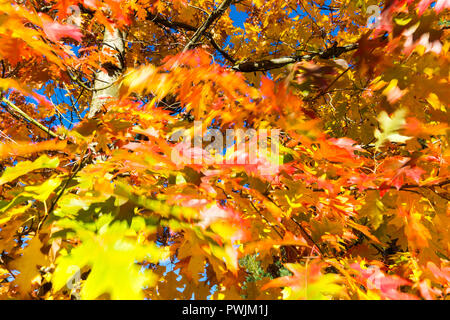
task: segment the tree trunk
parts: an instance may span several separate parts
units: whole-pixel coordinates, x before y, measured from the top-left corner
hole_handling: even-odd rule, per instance
[[[94,91],[91,102],[88,118],[94,117],[102,108],[105,103],[114,98],[118,98],[119,90],[119,84],[116,82],[123,72],[125,68],[124,62],[125,48],[125,41],[126,33],[114,27],[112,31],[105,27],[102,48],[102,52],[113,57],[114,59],[114,63],[108,62],[102,64],[102,69],[97,72],[94,87]]]

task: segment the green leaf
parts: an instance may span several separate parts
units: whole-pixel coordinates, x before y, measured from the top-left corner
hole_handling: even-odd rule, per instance
[[[87,200],[75,194],[69,193],[63,196],[58,202],[58,208],[54,210],[54,215],[60,217],[67,217],[74,218],[80,210],[88,210],[90,206],[92,201]]]
[[[412,17],[406,17],[402,18],[394,18],[395,23],[401,26],[404,26],[408,24],[412,19]]]
[[[186,180],[183,175],[183,174],[180,173],[176,175],[176,183],[177,185],[182,184],[186,184]]]
[[[0,185],[10,182],[21,176],[22,176],[30,172],[38,169],[49,168],[54,168],[58,167],[59,163],[59,158],[50,158],[45,155],[43,155],[33,162],[29,161],[19,162],[16,166],[12,167],[8,167],[0,178]]]
[[[29,186],[25,187],[24,191],[26,191],[22,194],[33,196],[33,198],[38,200],[42,202],[46,201],[51,194],[61,183],[62,179],[58,177],[47,180],[43,184],[35,186]]]
[[[17,207],[19,208],[14,208],[13,210],[9,210],[9,211],[3,218],[2,215],[2,211],[0,211],[0,225],[1,225],[7,222],[12,219],[12,218],[20,215],[24,213],[31,207],[31,203],[28,204],[28,205]]]
[[[375,145],[377,151],[386,141],[401,143],[403,143],[411,138],[411,137],[401,135],[397,133],[402,127],[406,124],[405,117],[407,111],[404,109],[398,109],[390,118],[384,110],[379,116],[378,119],[382,131],[376,129],[374,135],[377,140]]]
[[[136,262],[145,260],[154,263],[167,258],[166,251],[154,245],[142,245],[137,243],[133,236],[134,232],[125,221],[111,223],[112,216],[102,216],[97,222],[86,226],[74,221],[66,220],[58,225],[72,228],[81,241],[81,245],[72,249],[69,254],[60,256],[56,262],[57,266],[52,279],[54,289],[58,290],[66,285],[77,270],[81,270],[84,266],[89,266],[91,270],[80,292],[82,299],[95,299],[104,294],[109,294],[112,299],[143,299],[142,288],[146,286],[153,286],[157,281],[156,277],[151,271],[141,268]],[[141,218],[136,225],[142,224]]]
[[[0,215],[6,212],[17,205],[22,203],[28,200],[32,199],[32,198],[29,194],[25,195],[22,193],[21,193],[12,200],[10,201],[0,201]]]
[[[25,187],[23,191],[10,201],[0,201],[0,217],[6,212],[18,205],[23,203],[29,200],[38,200],[42,202],[45,202],[54,190],[60,185],[61,181],[62,180],[58,177],[47,180],[43,184],[34,186],[29,186]],[[8,217],[12,217],[14,215],[11,211],[8,215]],[[2,221],[7,218],[2,218],[0,221]]]
[[[370,226],[376,231],[380,225],[383,221],[383,214],[386,210],[383,203],[380,200],[378,191],[372,191],[368,193],[366,198],[365,203],[362,207],[359,212],[359,216],[362,218],[367,218]]]
[[[165,201],[150,199],[143,195],[139,195],[135,193],[129,186],[117,181],[115,189],[115,195],[120,197],[124,197],[135,204],[141,206],[145,208],[153,211],[164,217],[172,216],[179,219],[182,218],[188,218],[190,219],[198,217],[198,212],[192,208],[184,207],[173,205],[168,205]]]

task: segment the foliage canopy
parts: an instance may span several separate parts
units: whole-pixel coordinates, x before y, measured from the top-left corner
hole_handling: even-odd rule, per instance
[[[0,299],[262,299],[449,299],[450,267],[449,152],[448,143],[449,69],[448,12],[450,0],[312,0],[171,0],[86,0],[80,1],[0,0],[0,255]],[[274,168],[274,158],[260,152],[255,162],[235,163],[225,159],[249,159],[250,150],[207,150],[207,140],[191,143],[170,139],[180,128],[194,136],[198,122],[203,133],[213,129],[224,135],[230,129],[278,130],[280,140],[269,139],[268,144],[279,149]],[[370,6],[381,6],[376,23],[368,25]],[[174,148],[194,160],[188,163],[174,161]],[[270,174],[260,173],[268,166],[276,169]],[[210,155],[218,161],[203,161]]]

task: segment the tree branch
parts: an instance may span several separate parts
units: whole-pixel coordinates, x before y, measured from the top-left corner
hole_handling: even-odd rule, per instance
[[[26,120],[37,127],[41,130],[53,137],[58,139],[63,140],[64,138],[60,136],[34,119],[28,115],[18,107],[6,98],[3,98],[2,101],[3,102],[7,104],[8,108],[10,108],[23,119]]]
[[[110,30],[105,27],[103,33],[103,38],[101,46],[102,52],[113,58],[114,62],[108,62],[101,64],[102,68],[96,74],[95,78],[92,98],[88,115],[88,118],[93,118],[103,107],[106,103],[112,99],[118,98],[119,94],[119,87],[117,80],[119,79],[126,67],[125,64],[124,57],[126,49],[125,41],[126,37],[126,32],[115,27]]]
[[[210,33],[207,33],[205,36],[209,39],[212,46],[227,60],[231,63],[234,64],[236,63],[236,60],[232,58],[229,54],[218,45]]]
[[[177,30],[181,29],[194,32],[198,30],[198,28],[182,22],[171,21],[159,14],[153,14],[149,11],[147,14],[147,19],[155,23],[155,24],[159,24],[169,28]],[[231,57],[226,51],[222,49],[214,39],[210,32],[205,32],[204,34],[208,39],[213,47],[227,60],[231,63],[235,65],[236,60]]]
[[[425,188],[429,189],[435,187],[442,187],[448,184],[450,184],[450,179],[447,179],[435,184],[419,185],[421,184],[406,184],[402,185],[398,190],[396,186],[389,186],[385,189],[403,191],[413,192],[414,191],[409,189]],[[364,189],[364,191],[374,191],[381,190],[380,187],[371,187]],[[314,192],[325,192],[325,189],[321,188],[315,188],[311,189]],[[345,189],[349,189],[349,187],[344,187]]]
[[[323,59],[337,58],[344,53],[358,49],[358,43],[355,43],[344,46],[339,46],[335,45],[323,51],[315,52],[299,56],[287,56],[278,58],[255,61],[251,61],[237,64],[232,67],[232,70],[240,72],[247,72],[266,71],[283,67],[289,64],[301,61],[307,61],[312,59],[317,56]],[[196,31],[203,30],[204,34],[210,41],[213,47],[227,60],[233,64],[235,64],[235,60],[215,42],[211,33],[206,31],[203,24],[199,29],[183,22],[171,21],[159,14],[153,14],[149,12],[147,14],[147,19],[157,24],[160,24],[166,27],[177,30],[182,29],[189,31]],[[210,17],[215,13],[213,12]]]
[[[280,68],[289,64],[301,61],[307,61],[312,59],[317,56],[323,59],[327,59],[339,57],[342,54],[347,52],[352,51],[358,48],[358,43],[348,45],[339,47],[335,45],[323,51],[312,53],[306,55],[296,56],[290,56],[271,59],[256,61],[251,61],[238,64],[232,67],[233,70],[242,72],[246,72],[267,71],[273,69]]]
[[[177,30],[182,29],[196,32],[197,28],[188,24],[181,22],[171,21],[159,14],[154,14],[150,12],[147,12],[147,16],[146,19],[151,21],[157,24],[160,24],[166,27],[171,28]]]
[[[219,6],[216,10],[214,10],[202,25],[198,28],[189,42],[182,51],[184,52],[192,48],[195,44],[204,34],[214,21],[221,17],[225,11],[231,4],[234,0],[224,0]]]

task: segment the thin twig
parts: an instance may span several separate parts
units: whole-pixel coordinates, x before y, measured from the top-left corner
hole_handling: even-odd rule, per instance
[[[307,61],[312,60],[315,56],[325,59],[335,58],[346,52],[352,51],[358,48],[358,43],[348,45],[344,46],[334,46],[329,48],[324,51],[319,51],[304,55],[296,56],[288,56],[271,59],[262,60],[258,61],[250,61],[239,64],[232,67],[234,71],[246,72],[265,71],[280,68],[289,64],[301,61]]]
[[[215,21],[220,18],[233,1],[234,0],[224,0],[219,6],[216,10],[213,11],[202,25],[198,28],[189,42],[182,51],[185,52],[190,49],[192,49],[197,42],[204,34],[207,30],[214,22]]]
[[[7,104],[8,108],[10,108],[23,119],[29,122],[37,127],[44,132],[55,138],[57,138],[61,140],[64,140],[64,138],[60,136],[31,117],[23,111],[17,106],[7,99],[3,97],[2,102],[3,102]]]
[[[52,213],[56,206],[59,200],[67,188],[69,184],[80,170],[82,169],[85,162],[88,157],[89,159],[88,154],[89,150],[88,148],[80,159],[78,166],[74,167],[70,175],[65,182],[63,186],[52,203],[48,211],[40,222],[37,228],[36,233],[38,233],[42,227],[43,224],[49,215]]]

